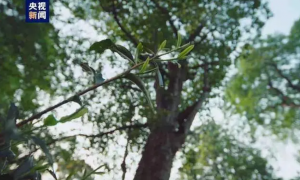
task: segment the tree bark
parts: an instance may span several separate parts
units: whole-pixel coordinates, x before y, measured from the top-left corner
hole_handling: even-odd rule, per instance
[[[167,180],[169,179],[172,166],[172,163],[176,153],[180,148],[183,144],[184,140],[183,136],[179,136],[176,132],[164,129],[165,128],[160,128],[150,133],[141,158],[134,180]]]
[[[196,114],[203,105],[203,104],[208,97],[210,90],[208,82],[208,71],[207,64],[204,68],[203,92],[197,100],[190,106],[189,106],[183,111],[179,112],[179,108],[183,83],[186,79],[187,68],[185,63],[181,69],[169,63],[168,69],[169,67],[170,77],[167,91],[162,88],[156,88],[156,100],[158,111],[169,113],[165,117],[159,118],[158,125],[152,129],[145,146],[135,175],[134,180],[169,180],[172,167],[173,160],[177,152],[183,144],[191,126]]]

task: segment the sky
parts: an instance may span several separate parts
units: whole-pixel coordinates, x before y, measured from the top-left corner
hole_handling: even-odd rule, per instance
[[[289,179],[295,176],[300,169],[299,164],[295,160],[294,156],[298,149],[295,145],[290,142],[286,144],[278,142],[271,137],[267,137],[259,140],[257,147],[262,150],[267,154],[270,149],[274,151],[275,155],[275,159],[270,160],[270,163],[274,166],[277,171],[277,175]],[[263,36],[266,36],[270,34],[279,33],[288,34],[292,25],[300,16],[300,0],[268,0],[271,10],[274,15],[271,19],[269,19],[263,29]],[[222,121],[224,117],[221,110],[216,108],[211,111],[215,114],[220,114],[216,118]],[[62,124],[56,128],[59,129],[64,129],[69,128],[72,124]],[[61,116],[66,115],[65,109],[59,109],[57,113]],[[88,34],[91,36],[97,37],[97,39],[104,39],[99,37],[99,35],[92,31]],[[128,174],[126,179],[131,180],[134,175],[134,170]],[[112,73],[109,69],[104,74],[104,76],[111,76],[117,72]],[[87,162],[94,164],[93,163],[93,157],[86,158]],[[176,173],[174,170],[170,179],[175,179]],[[175,169],[180,163],[174,163]],[[78,126],[78,124],[73,124],[73,126]],[[83,29],[87,27],[82,26]],[[66,27],[65,29],[67,32],[68,30]],[[85,127],[89,129],[92,127]]]

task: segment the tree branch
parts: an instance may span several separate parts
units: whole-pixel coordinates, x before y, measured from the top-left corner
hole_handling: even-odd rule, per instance
[[[268,79],[268,84],[270,88],[280,96],[282,102],[279,104],[278,105],[286,106],[295,108],[300,107],[300,104],[297,104],[290,99],[292,98],[290,98],[284,94],[281,90],[273,86],[273,84],[269,76]]]
[[[121,166],[122,172],[123,172],[122,176],[122,180],[125,180],[126,172],[127,172],[126,165],[126,159],[128,155],[128,148],[130,139],[128,137],[127,141],[124,154],[123,160]]]
[[[90,91],[97,89],[99,87],[109,83],[127,74],[134,69],[142,65],[143,63],[144,62],[137,64],[122,73],[119,74],[101,83],[97,84],[94,85],[90,87],[85,90],[75,94],[67,99],[40,112],[19,123],[18,122],[17,127],[21,127],[29,122],[30,122],[38,118],[39,118],[46,113],[51,111],[58,107],[59,107],[69,102],[73,101],[73,99],[80,96],[85,94]]]
[[[275,63],[269,63],[273,68],[274,66],[274,68],[279,75],[280,77],[284,78],[287,82],[289,86],[290,87],[295,90],[300,92],[300,86],[294,85],[290,79],[285,75],[284,74],[282,71],[282,70],[279,69]]]
[[[206,23],[202,22],[201,22],[194,32],[189,36],[188,41],[189,42],[194,41],[196,37],[200,34],[204,27],[204,24]]]
[[[138,40],[128,31],[127,30],[121,23],[118,17],[118,15],[115,7],[115,3],[114,2],[116,1],[113,1],[112,10],[113,16],[116,22],[120,28],[123,32],[136,47],[138,44]]]
[[[169,23],[175,36],[176,37],[177,37],[178,29],[176,28],[174,23],[170,15],[169,11],[165,8],[161,6],[160,6],[158,2],[155,1],[157,0],[151,0],[151,2],[153,2],[156,8],[158,8],[162,13],[163,14],[167,17]]]
[[[177,121],[179,125],[178,133],[182,135],[187,135],[188,130],[189,132],[190,126],[191,126],[196,114],[208,97],[211,90],[211,89],[209,86],[209,82],[208,77],[209,71],[207,62],[206,61],[204,68],[204,72],[203,85],[204,83],[203,89],[202,87],[203,92],[199,99],[192,105],[188,107],[177,115]]]

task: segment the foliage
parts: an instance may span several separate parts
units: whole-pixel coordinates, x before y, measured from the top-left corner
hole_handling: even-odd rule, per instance
[[[21,117],[33,112],[37,109],[39,105],[35,100],[40,89],[50,94],[54,94],[56,84],[52,82],[55,81],[60,82],[56,74],[56,70],[60,67],[65,65],[63,60],[66,55],[63,49],[60,48],[58,33],[52,24],[31,24],[25,23],[25,17],[24,2],[15,0],[11,1],[5,0],[0,3],[0,21],[2,22],[0,26],[0,36],[1,40],[0,45],[0,90],[1,88],[0,94],[1,98],[0,103],[2,114],[7,110],[7,105],[12,101],[16,102],[17,101],[21,110]]]
[[[256,44],[245,46],[241,55],[237,60],[238,73],[232,78],[228,85],[226,93],[234,111],[246,116],[252,123],[255,127],[255,123],[265,126],[280,137],[285,138],[298,135],[293,134],[296,130],[300,128],[299,124],[300,114],[300,95],[299,97],[300,89],[299,74],[300,68],[299,57],[300,37],[298,32],[300,31],[300,20],[298,20],[292,28],[290,34],[286,36],[278,34],[270,36],[266,39],[259,40]]]
[[[229,179],[233,180],[238,179],[276,179],[273,174],[273,170],[268,164],[266,159],[262,158],[259,151],[244,144],[236,140],[233,136],[229,134],[228,130],[223,129],[213,121],[208,121],[200,127],[194,130],[193,135],[191,135],[188,142],[194,145],[185,149],[184,156],[185,161],[180,169],[182,179],[190,180],[204,179],[202,180],[211,179],[222,180]]]
[[[53,27],[54,23],[50,27],[34,25],[41,28],[27,28],[28,24],[20,23],[26,30],[16,30],[15,34],[25,34],[18,42],[12,41],[13,37],[9,29],[4,30],[6,44],[12,44],[13,48],[6,49],[4,45],[0,47],[1,56],[7,56],[4,66],[0,65],[0,77],[4,76],[8,82],[0,82],[4,106],[10,101],[16,102],[21,108],[21,112],[27,116],[38,107],[36,101],[38,88],[52,95],[72,96],[61,103],[58,107],[66,103],[76,102],[83,108],[90,109],[87,117],[82,119],[82,125],[93,125],[93,134],[77,134],[69,136],[51,134],[49,129],[75,120],[87,111],[79,111],[72,115],[57,121],[54,115],[33,117],[29,122],[37,118],[44,120],[44,124],[39,126],[31,122],[21,126],[21,134],[39,135],[51,149],[50,153],[55,154],[54,161],[59,167],[59,176],[66,178],[83,178],[84,171],[79,170],[83,168],[87,169],[86,173],[93,172],[92,168],[76,155],[80,143],[76,137],[84,137],[89,143],[89,151],[95,150],[98,154],[106,156],[111,150],[108,145],[118,144],[120,137],[128,137],[128,149],[139,153],[150,135],[155,129],[171,124],[168,130],[176,131],[182,128],[180,122],[175,122],[177,115],[190,109],[200,102],[204,102],[218,95],[210,90],[220,87],[223,80],[231,63],[230,55],[235,52],[237,46],[243,34],[249,32],[258,35],[264,20],[271,15],[266,4],[260,1],[228,0],[204,0],[200,2],[191,0],[181,1],[177,0],[163,1],[150,0],[145,2],[132,0],[128,1],[92,0],[71,2],[63,0],[53,3],[53,9],[58,9],[58,4],[71,11],[72,16],[63,23],[64,27],[83,20],[101,34],[107,35],[110,39],[105,39],[101,41],[84,39],[79,32],[72,37],[67,36],[58,38],[57,32]],[[242,154],[238,155],[246,163],[245,154],[253,154],[253,165],[259,165],[259,174],[271,176],[267,170],[265,160],[258,156],[253,149],[242,146],[236,146],[243,149]],[[121,74],[105,80],[102,75],[102,67],[107,63],[115,68],[125,70]],[[80,65],[82,69],[92,76],[93,81],[80,81],[89,77],[84,74],[79,78],[73,78],[74,70]],[[0,18],[11,18],[20,21],[23,4],[16,2],[14,4],[21,13],[14,16],[10,16],[4,13]],[[126,173],[126,166],[119,167],[115,162],[110,167],[112,174]],[[21,80],[13,87],[6,84],[20,80],[13,77],[13,73],[22,74]],[[222,144],[219,140],[220,146],[230,146],[236,141],[226,136],[227,144]],[[222,152],[218,145],[213,145],[210,140],[204,145]],[[24,148],[12,146],[18,158]],[[79,97],[101,86],[103,90]],[[204,103],[191,113],[191,117],[204,107]],[[240,165],[237,161],[231,161],[230,167],[236,168]],[[9,66],[9,73],[2,75],[2,70]],[[86,41],[93,42],[89,47],[83,45]],[[215,152],[209,151],[206,155],[214,157]],[[23,45],[20,51],[10,51],[18,48],[19,44]],[[17,66],[24,65],[24,74]],[[41,48],[34,48],[36,43],[41,43]],[[61,148],[62,143],[68,146],[66,150]],[[254,174],[254,168],[250,171],[243,174]],[[45,67],[50,68],[43,71],[35,71]],[[20,88],[24,91],[18,100]],[[12,9],[8,5],[2,5],[6,9]],[[121,41],[128,43],[121,47]],[[20,60],[16,60],[16,56],[20,56]],[[181,85],[175,87],[176,82]],[[250,23],[241,23],[245,20]],[[174,89],[179,91],[173,94]],[[100,29],[97,22],[101,23]]]

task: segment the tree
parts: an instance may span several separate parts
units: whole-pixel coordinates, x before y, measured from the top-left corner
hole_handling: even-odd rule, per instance
[[[288,36],[279,34],[270,36],[265,39],[261,39],[254,45],[248,45],[243,48],[242,54],[237,60],[238,73],[230,80],[227,89],[227,97],[235,112],[245,115],[250,122],[255,126],[257,124],[262,125],[270,130],[274,133],[283,138],[292,137],[297,138],[296,132],[299,128],[300,110],[299,111],[300,103],[299,95],[300,93],[299,70],[300,70],[299,55],[300,38],[299,34],[300,30],[300,20],[297,20],[292,28]]]
[[[187,59],[178,61],[178,64],[170,61],[159,63],[159,72],[155,71],[147,75],[140,75],[150,93],[151,102],[155,100],[155,109],[156,113],[152,113],[145,97],[141,99],[140,90],[128,83],[127,79],[118,79],[110,86],[105,87],[106,95],[110,97],[110,101],[101,106],[99,112],[91,112],[88,121],[97,127],[98,134],[87,135],[77,134],[90,140],[92,148],[96,148],[100,151],[107,151],[107,145],[115,140],[113,133],[118,131],[128,137],[128,147],[136,147],[140,150],[144,146],[141,160],[136,173],[135,180],[144,179],[153,179],[164,180],[169,178],[173,160],[176,153],[185,141],[192,123],[197,112],[201,111],[205,102],[217,95],[211,90],[219,87],[231,62],[230,54],[234,52],[244,33],[252,30],[258,33],[263,24],[262,19],[269,16],[269,12],[265,4],[258,1],[240,1],[224,0],[214,1],[209,0],[200,2],[192,1],[168,1],[160,2],[154,0],[145,2],[135,1],[101,1],[99,7],[99,2],[89,1],[85,4],[77,4],[61,1],[76,16],[75,20],[89,18],[99,20],[99,16],[104,17],[105,25],[100,31],[111,37],[113,41],[131,41],[128,45],[131,51],[141,42],[144,47],[143,56],[153,57],[157,53],[159,44],[166,39],[168,43],[162,51],[167,51],[176,44],[176,40],[179,36],[178,32],[185,34],[182,40],[183,44],[194,41],[195,48]],[[77,143],[71,141],[72,137],[60,137],[56,139],[45,131],[47,127],[43,126],[36,129],[29,128],[34,135],[43,132],[44,138],[51,145],[66,140],[71,144]],[[82,102],[89,107],[101,99],[101,93],[88,96]],[[90,56],[84,56],[91,68],[97,63]],[[27,121],[21,121],[21,123],[30,122],[40,116],[33,116]],[[122,172],[126,174],[126,166],[122,162]],[[250,20],[248,24],[241,24],[241,20]],[[110,59],[113,65],[117,64],[114,57]],[[45,121],[53,120],[52,116],[48,116]],[[177,57],[177,52],[169,54],[173,57]],[[97,60],[104,57],[94,54]],[[113,51],[119,54],[120,49],[113,49]],[[162,78],[164,83],[164,87],[160,86]],[[90,7],[90,12],[86,11],[85,7]],[[147,58],[140,57],[144,62]],[[125,65],[121,68],[128,67],[129,63]],[[65,103],[70,101],[75,99],[68,99]],[[94,69],[99,73],[100,69]],[[87,88],[82,86],[80,90]],[[145,119],[146,123],[142,124]]]
[[[53,95],[55,91],[53,87],[55,79],[60,84],[60,80],[55,75],[55,70],[64,65],[63,59],[66,55],[64,51],[60,47],[60,42],[57,32],[52,24],[31,24],[25,23],[25,16],[24,3],[20,1],[5,1],[0,4],[0,21],[2,22],[0,26],[0,35],[1,39],[0,46],[0,78],[0,94],[1,98],[0,102],[1,110],[0,109],[1,114],[7,113],[7,104],[13,101],[17,101],[23,114],[21,114],[22,118],[27,116],[31,113],[35,112],[39,105],[33,101],[37,96],[39,89]]]
[[[193,180],[202,179],[200,180],[213,179],[276,179],[273,174],[272,169],[265,159],[260,156],[260,152],[258,150],[249,147],[241,142],[237,141],[226,129],[223,129],[213,121],[209,121],[193,131],[194,135],[189,136],[189,141],[193,146],[186,148],[184,155],[185,161],[180,171],[181,173],[181,179]]]

